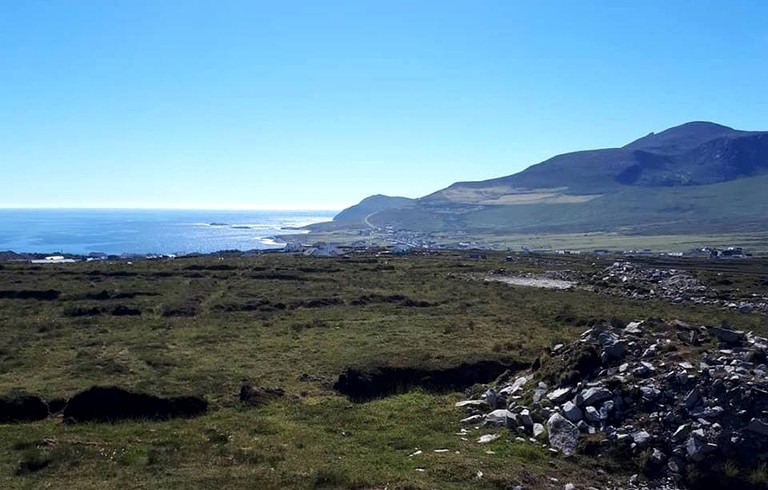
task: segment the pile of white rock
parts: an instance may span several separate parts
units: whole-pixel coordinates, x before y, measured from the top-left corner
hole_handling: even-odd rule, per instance
[[[481,432],[478,442],[489,442],[504,433],[491,427],[506,427],[516,439],[544,445],[552,452],[568,456],[577,451],[606,457],[631,458],[640,463],[648,477],[682,482],[694,473],[700,477],[720,478],[727,466],[740,469],[742,475],[758,469],[768,455],[768,340],[723,324],[719,326],[693,326],[677,320],[667,322],[651,319],[631,323],[623,327],[599,325],[584,332],[578,340],[568,345],[556,345],[537,371],[531,370],[497,382],[476,399],[465,400],[455,404],[466,411],[462,422],[464,433]]]

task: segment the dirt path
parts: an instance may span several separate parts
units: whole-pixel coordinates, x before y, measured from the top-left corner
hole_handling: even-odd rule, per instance
[[[370,228],[374,229],[378,228],[377,227],[371,224],[369,220],[373,215],[377,214],[377,212],[373,212],[366,216],[364,219],[365,224],[369,226]]]

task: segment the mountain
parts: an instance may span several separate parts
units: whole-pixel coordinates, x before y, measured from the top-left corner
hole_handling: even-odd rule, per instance
[[[378,194],[366,198],[356,205],[345,209],[335,216],[333,220],[342,222],[363,220],[370,214],[393,208],[408,208],[415,204],[416,200],[403,197],[395,197]]]
[[[709,122],[691,122],[656,133],[651,133],[622,147],[574,152],[556,156],[513,175],[477,182],[460,182],[416,200],[373,196],[345,210],[333,219],[336,226],[356,227],[387,226],[425,232],[446,231],[466,231],[488,233],[563,233],[605,231],[618,231],[630,233],[684,233],[759,229],[768,225],[768,131],[742,131]]]

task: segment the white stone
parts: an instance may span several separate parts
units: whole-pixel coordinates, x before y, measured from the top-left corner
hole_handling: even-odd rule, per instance
[[[501,436],[498,434],[487,434],[480,437],[477,442],[481,444],[488,443],[493,441],[499,438]]]

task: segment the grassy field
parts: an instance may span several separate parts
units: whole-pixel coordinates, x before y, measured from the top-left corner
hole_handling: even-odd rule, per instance
[[[484,248],[519,251],[524,247],[536,250],[571,250],[591,252],[598,249],[605,249],[616,251],[649,249],[658,252],[682,252],[687,253],[705,247],[714,247],[723,249],[731,246],[744,248],[749,253],[762,256],[768,255],[768,232],[756,232],[749,233],[717,234],[672,234],[650,235],[609,232],[550,234],[472,233],[459,237],[452,233],[434,233],[429,235],[436,243],[455,247],[458,242],[463,241],[473,242]],[[324,242],[348,244],[364,239],[379,245],[389,245],[388,241],[383,238],[373,240],[360,234],[359,230],[338,230],[329,232],[314,232],[304,238],[309,242]]]
[[[715,235],[629,235],[618,233],[587,233],[589,234],[519,235],[484,236],[480,237],[480,243],[502,243],[512,249],[519,249],[522,245],[534,249],[593,251],[597,249],[608,249],[613,251],[636,250],[648,249],[660,252],[682,252],[686,253],[704,247],[714,247],[723,249],[732,246],[742,247],[749,252],[760,255],[768,255],[768,233],[759,233]]]
[[[58,417],[35,423],[0,424],[0,488],[508,488],[519,483],[528,488],[546,487],[550,477],[581,483],[595,481],[597,468],[631,475],[637,468],[616,468],[608,461],[555,457],[541,447],[503,437],[486,446],[456,436],[462,412],[453,406],[463,393],[435,393],[419,390],[357,404],[333,392],[332,385],[344,368],[385,366],[443,368],[478,360],[531,361],[555,343],[569,340],[599,319],[681,318],[693,323],[714,324],[726,319],[742,329],[768,332],[765,316],[739,314],[709,307],[607,298],[583,290],[549,291],[471,280],[469,276],[502,267],[521,272],[561,269],[596,271],[613,259],[520,257],[505,263],[503,254],[490,254],[486,260],[469,260],[463,254],[446,252],[435,256],[318,258],[273,254],[250,258],[228,256],[160,261],[100,262],[55,265],[1,264],[0,272],[0,396],[24,392],[50,398],[67,397],[92,385],[113,385],[160,395],[204,394],[212,406],[206,415],[194,419],[66,425]],[[261,406],[241,406],[237,393],[243,380],[264,387],[283,387],[290,396]],[[25,291],[52,291],[43,299],[22,299]]]

